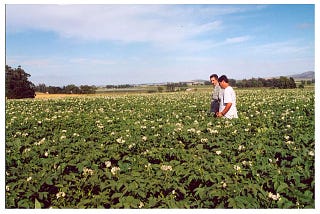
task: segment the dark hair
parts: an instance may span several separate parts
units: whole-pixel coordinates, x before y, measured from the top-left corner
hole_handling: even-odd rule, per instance
[[[229,81],[226,75],[223,75],[219,77],[218,82],[226,81],[224,82],[228,83]]]
[[[216,74],[212,74],[211,76],[210,74],[210,79],[213,77],[218,80],[218,75]]]

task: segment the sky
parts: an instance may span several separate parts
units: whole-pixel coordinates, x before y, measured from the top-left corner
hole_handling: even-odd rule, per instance
[[[70,84],[81,85],[107,85],[175,82],[201,79],[208,80],[211,73],[224,74],[233,79],[242,79],[256,77],[270,77],[303,73],[307,71],[315,71],[315,4],[197,4],[129,4],[5,4],[5,64],[15,68],[20,66],[32,76],[28,79],[36,85],[43,83],[49,86],[62,86]]]

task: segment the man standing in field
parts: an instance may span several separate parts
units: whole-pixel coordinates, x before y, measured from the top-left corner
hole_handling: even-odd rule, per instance
[[[220,87],[223,89],[221,93],[220,94],[220,105],[219,112],[216,113],[217,117],[223,117],[231,119],[234,118],[238,118],[237,110],[236,105],[236,96],[235,92],[231,86],[229,85],[229,81],[227,77],[224,75],[222,75],[218,80]]]
[[[211,103],[210,113],[214,113],[214,116],[217,116],[217,114],[219,111],[219,93],[221,88],[220,88],[218,80],[218,75],[216,74],[212,74],[210,77],[210,81],[214,87],[212,94],[212,98]]]

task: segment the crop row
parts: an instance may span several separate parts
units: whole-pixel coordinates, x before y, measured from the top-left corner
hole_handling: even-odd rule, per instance
[[[6,208],[32,208],[37,207],[52,208],[314,208],[315,171],[314,164],[315,147],[314,91],[310,90],[237,90],[239,120],[218,119],[207,113],[210,100],[210,92],[203,91],[199,92],[103,97],[89,97],[46,100],[6,100]]]

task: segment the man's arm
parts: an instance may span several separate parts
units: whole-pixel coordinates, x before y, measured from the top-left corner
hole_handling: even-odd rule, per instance
[[[222,117],[223,116],[228,112],[232,105],[232,103],[227,103],[225,107],[222,112],[217,112],[217,117]]]

